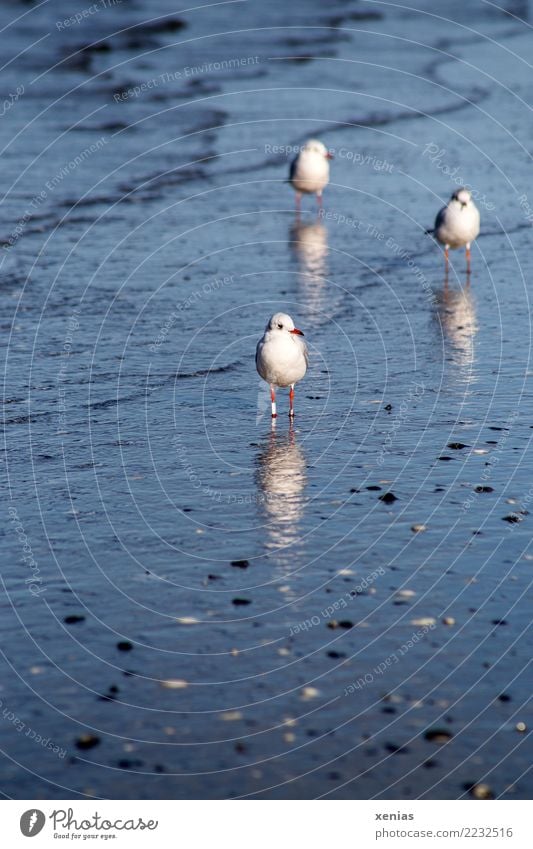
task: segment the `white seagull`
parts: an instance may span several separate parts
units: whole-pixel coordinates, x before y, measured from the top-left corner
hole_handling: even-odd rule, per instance
[[[460,188],[453,193],[447,205],[440,210],[436,218],[434,230],[428,230],[439,242],[445,246],[445,255],[446,267],[448,263],[448,254],[449,248],[455,249],[466,246],[467,271],[470,271],[470,261],[471,257],[470,246],[479,234],[480,226],[480,215],[469,190],[465,188]]]
[[[289,176],[289,180],[296,192],[296,201],[298,213],[300,211],[301,193],[316,194],[320,209],[322,205],[322,193],[329,180],[329,160],[334,158],[323,143],[314,139],[307,141],[291,164]]]
[[[292,319],[289,315],[280,312],[273,315],[268,322],[263,336],[256,346],[256,367],[259,374],[270,386],[273,419],[277,418],[275,391],[275,387],[290,387],[289,399],[290,405],[289,416],[294,417],[294,384],[303,378],[306,372],[308,364],[308,354],[307,347],[302,338],[304,334],[296,328]]]

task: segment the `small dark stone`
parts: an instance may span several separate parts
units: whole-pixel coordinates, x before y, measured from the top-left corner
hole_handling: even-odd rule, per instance
[[[410,750],[405,746],[399,746],[395,744],[391,743],[386,743],[384,746],[385,750],[394,753],[401,753],[406,754]]]
[[[234,748],[237,753],[241,754],[246,752],[247,751],[247,747],[245,743],[239,741],[235,744]]]
[[[350,493],[359,493],[360,491],[359,489],[355,488],[351,488],[350,491]]]
[[[133,647],[132,643],[128,641],[121,641],[116,644],[118,645],[117,646],[118,650],[125,652],[132,651]]]
[[[505,516],[501,519],[510,523],[518,523],[522,521],[522,520],[519,515],[515,513],[512,513]]]
[[[208,580],[214,581],[215,580],[219,580],[220,578],[220,576],[213,574],[208,574]]]
[[[64,622],[67,624],[75,624],[81,622],[85,620],[85,616],[83,615],[69,615],[64,618]]]
[[[339,781],[342,777],[340,773],[335,771],[331,771],[333,772],[328,773],[328,779],[335,781]]]
[[[392,404],[388,403],[384,408],[386,411],[390,412],[393,408]]]
[[[507,625],[507,621],[504,619],[494,619],[493,621],[492,619],[492,624],[498,626],[503,626]]]
[[[380,500],[386,504],[391,504],[397,500],[397,496],[396,496],[391,492],[387,492],[380,496],[379,495],[379,500]]]
[[[377,491],[381,490],[381,487],[377,485],[370,485],[365,488],[369,491]]]
[[[332,650],[327,652],[327,656],[333,659],[340,659],[346,657],[346,654],[342,652],[334,651],[336,650]]]
[[[469,447],[465,444],[460,442],[450,442],[447,447],[453,450],[460,450],[464,448]]]
[[[100,738],[94,735],[90,734],[82,734],[76,741],[76,747],[82,750],[88,750],[100,744]]]
[[[483,485],[479,485],[475,487],[475,492],[478,493],[489,493],[494,491],[492,487]]]
[[[425,732],[424,736],[427,741],[436,743],[441,744],[448,742],[453,736],[451,732],[445,729],[431,729]]]
[[[338,626],[341,628],[346,629],[350,629],[354,627],[353,623],[349,620],[342,620],[338,622]]]
[[[177,17],[153,21],[151,22],[141,23],[129,28],[130,32],[138,33],[142,35],[149,34],[162,34],[175,32],[187,26],[185,20]]]
[[[232,603],[236,606],[243,606],[251,604],[251,601],[247,599],[237,597],[232,600]]]
[[[451,461],[452,459],[452,457],[445,455],[444,455],[437,458],[439,461]]]
[[[165,770],[164,766],[157,764],[155,765],[154,766],[154,772],[158,773],[162,773],[166,771]]]
[[[245,559],[241,559],[243,560],[235,560],[231,562],[231,566],[236,568],[245,569],[249,567],[249,561]]]
[[[498,700],[502,702],[509,702],[511,701],[511,697],[507,694],[505,693],[503,693],[498,696]]]
[[[108,52],[112,49],[109,43],[105,41],[102,41],[88,45],[83,48],[83,52]]]

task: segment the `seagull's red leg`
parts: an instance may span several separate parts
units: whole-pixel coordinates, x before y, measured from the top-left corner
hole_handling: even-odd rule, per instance
[[[322,193],[317,193],[317,201],[319,210],[321,210],[323,208],[322,199]]]
[[[446,270],[448,269],[449,261],[449,248],[447,244],[445,247],[445,264]]]
[[[300,192],[296,192],[296,214],[297,218],[300,218],[301,208],[301,194]]]
[[[275,390],[273,385],[271,383],[270,387],[271,397],[271,403],[272,419],[275,419],[277,417],[276,406]]]
[[[289,398],[289,405],[290,403],[289,411],[289,415],[291,418],[294,417],[294,385],[293,383],[290,387]]]
[[[466,248],[467,273],[470,273],[471,269],[471,254],[470,243],[467,243]]]

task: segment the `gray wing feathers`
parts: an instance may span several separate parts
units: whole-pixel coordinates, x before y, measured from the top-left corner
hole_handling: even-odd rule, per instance
[[[435,230],[439,229],[439,227],[445,223],[446,211],[447,213],[447,207],[443,207],[439,212],[437,215],[435,222]]]
[[[288,182],[292,182],[296,175],[297,167],[298,156],[296,156],[290,165],[289,176]]]
[[[425,230],[425,233],[433,235],[445,221],[445,217],[447,209],[447,207],[443,207],[439,212],[436,217],[434,228]]]

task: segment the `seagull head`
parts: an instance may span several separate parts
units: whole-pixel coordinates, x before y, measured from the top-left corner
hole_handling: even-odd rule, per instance
[[[466,207],[471,201],[471,194],[469,190],[463,187],[456,190],[452,195],[452,199],[460,203],[462,208]]]
[[[302,152],[308,153],[312,153],[318,155],[327,159],[333,159],[333,155],[329,152],[325,145],[321,141],[314,139],[309,139],[302,148]]]
[[[293,335],[303,336],[304,335],[302,331],[295,327],[293,319],[287,314],[279,312],[273,315],[267,324],[266,330],[276,333],[289,333]]]

